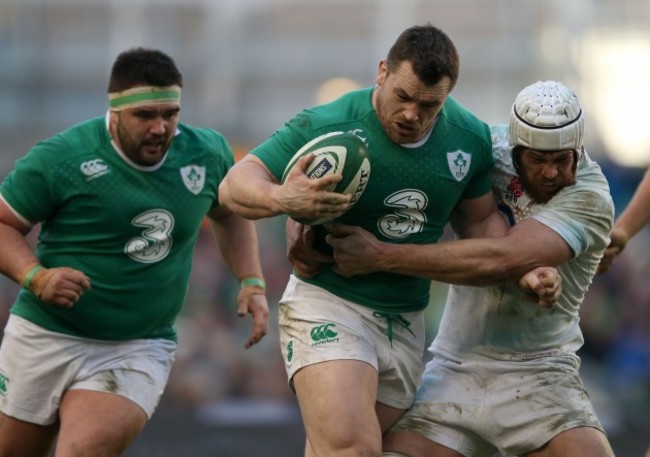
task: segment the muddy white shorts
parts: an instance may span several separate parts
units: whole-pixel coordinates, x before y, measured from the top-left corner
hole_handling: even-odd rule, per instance
[[[592,427],[603,430],[580,378],[576,361],[568,358],[552,357],[522,362],[496,361],[455,361],[436,355],[427,365],[413,406],[392,429],[414,432],[465,455],[474,457],[491,456],[498,450],[503,456],[518,456],[539,448],[559,433],[577,427]]]
[[[150,418],[153,413],[165,387],[173,361],[176,343],[170,340],[158,339],[141,339],[122,342],[86,339],[49,331],[12,313],[6,326],[0,352],[0,409],[5,415],[36,424],[47,425],[56,421],[61,398],[67,390],[80,389],[111,393],[122,396],[139,405]]]
[[[391,407],[405,409],[411,405],[421,375],[425,336],[423,311],[398,314],[379,312],[338,297],[321,288],[302,281],[292,275],[279,305],[279,330],[281,346],[289,381],[300,368],[323,361],[340,360],[358,360],[368,363],[379,372],[378,401]]]

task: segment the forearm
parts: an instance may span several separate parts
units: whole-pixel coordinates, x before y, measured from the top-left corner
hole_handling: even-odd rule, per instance
[[[248,219],[256,219],[275,216],[282,213],[282,209],[274,198],[276,191],[279,186],[266,171],[262,166],[252,161],[246,161],[238,164],[233,167],[221,183],[219,189],[219,196],[220,204],[225,206],[237,214]]]
[[[32,248],[27,241],[22,233],[15,228],[0,222],[0,271],[5,275],[20,285],[27,266],[38,263],[38,260],[34,254]]]
[[[254,222],[245,219],[234,214],[232,214],[216,219],[209,219],[212,231],[222,256],[226,264],[234,276],[240,281],[244,278],[253,277],[263,278],[259,255],[259,249],[257,235]]]
[[[650,222],[650,169],[645,174],[634,195],[630,202],[616,222],[615,227],[626,234],[628,239],[631,238]]]
[[[479,286],[492,285],[518,280],[524,273],[538,266],[532,257],[527,259],[517,254],[503,237],[502,241],[475,239],[453,241],[439,244],[431,244],[423,245],[382,243],[382,254],[377,259],[380,265],[377,269],[406,275],[422,277],[441,282]]]

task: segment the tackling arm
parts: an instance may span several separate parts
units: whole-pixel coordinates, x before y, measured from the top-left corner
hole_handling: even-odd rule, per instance
[[[554,231],[534,219],[528,219],[520,222],[502,238],[473,238],[433,244],[398,244],[381,242],[371,234],[357,227],[341,226],[332,226],[327,240],[334,248],[334,255],[337,272],[348,276],[380,270],[421,277],[448,283],[484,286],[519,280],[525,273],[539,266],[556,266],[572,259],[572,251],[566,242]]]
[[[463,201],[458,207],[452,218],[452,224],[457,234],[464,239],[434,244],[402,244],[381,242],[370,233],[360,228],[337,225],[328,227],[329,235],[326,241],[334,247],[335,270],[341,274],[348,276],[376,271],[384,271],[427,278],[442,282],[480,286],[497,284],[519,280],[523,275],[540,266],[556,266],[572,258],[572,251],[566,242],[554,231],[534,219],[521,221],[508,231],[508,225],[497,210],[492,191],[481,197]]]

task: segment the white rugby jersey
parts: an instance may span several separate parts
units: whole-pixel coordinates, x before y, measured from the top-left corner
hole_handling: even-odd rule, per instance
[[[547,356],[564,356],[573,357],[584,341],[579,325],[579,309],[605,249],[609,243],[609,235],[614,219],[614,207],[607,181],[598,164],[584,154],[578,164],[576,183],[563,189],[545,204],[535,204],[527,195],[512,164],[507,125],[491,126],[495,166],[491,174],[493,188],[500,210],[506,214],[512,224],[529,217],[534,218],[556,232],[567,242],[574,254],[573,259],[557,268],[563,279],[563,291],[558,303],[552,309],[543,308],[525,298],[523,293],[514,285],[489,287],[451,286],[438,333],[430,348],[431,352],[453,359],[482,358],[525,361]]]

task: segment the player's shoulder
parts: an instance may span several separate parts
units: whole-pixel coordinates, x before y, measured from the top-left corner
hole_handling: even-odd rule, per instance
[[[600,211],[609,212],[614,212],[614,205],[610,189],[609,183],[600,165],[594,160],[584,151],[578,167],[576,171],[576,182],[572,190],[576,193],[581,193],[583,199],[585,195],[593,195],[589,199],[592,203],[586,207],[593,208]]]
[[[87,120],[74,125],[52,136],[46,138],[38,142],[31,150],[31,155],[36,155],[43,158],[49,158],[58,161],[62,161],[81,153],[86,154],[110,143],[110,136],[107,129],[106,118],[103,116]]]
[[[441,116],[447,121],[447,125],[452,129],[456,129],[462,131],[465,136],[469,136],[482,143],[487,145],[491,145],[491,136],[489,126],[475,114],[458,102],[454,97],[448,96],[441,111]]]
[[[176,149],[182,149],[184,154],[194,154],[203,155],[205,154],[217,156],[232,156],[232,149],[228,141],[224,135],[218,131],[212,128],[195,126],[179,123],[177,127],[177,133],[174,139],[173,147]]]
[[[474,131],[482,136],[489,135],[489,126],[475,114],[459,102],[452,96],[448,96],[440,113],[446,118],[448,122],[457,127],[471,131]]]
[[[178,134],[177,138],[182,141],[195,143],[198,145],[208,145],[212,143],[223,144],[227,143],[225,136],[217,130],[211,128],[205,127],[194,126],[182,123],[179,123],[177,127],[178,131]]]
[[[344,130],[340,126],[361,121],[373,112],[372,101],[372,87],[369,87],[348,92],[330,102],[312,107],[304,110],[298,115],[296,120],[304,124],[308,123],[311,128],[317,131],[340,130]]]
[[[180,164],[197,164],[208,167],[209,170],[220,173],[234,164],[234,153],[228,141],[224,135],[218,131],[207,127],[200,127],[179,123],[177,127],[177,132],[169,152],[170,159],[168,161],[168,165],[173,166]]]
[[[497,124],[489,126],[490,130],[492,147],[492,153],[496,166],[502,165],[509,169],[512,168],[512,157],[509,139],[509,129],[508,125],[502,124]]]

